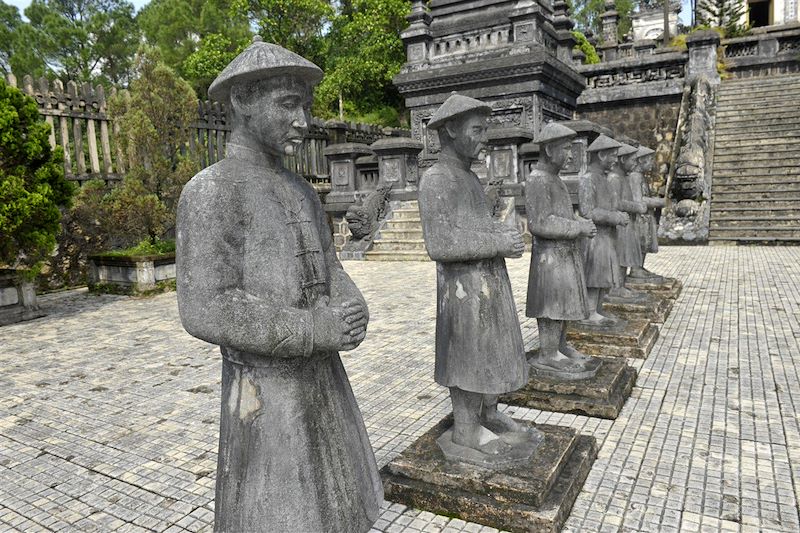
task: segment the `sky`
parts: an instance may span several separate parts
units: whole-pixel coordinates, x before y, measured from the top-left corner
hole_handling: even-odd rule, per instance
[[[682,0],[682,4],[683,8],[679,16],[682,23],[687,25],[691,23],[691,5],[690,0]],[[22,13],[27,6],[31,3],[31,0],[3,0],[5,3],[17,6]],[[137,11],[149,2],[149,0],[131,0]]]

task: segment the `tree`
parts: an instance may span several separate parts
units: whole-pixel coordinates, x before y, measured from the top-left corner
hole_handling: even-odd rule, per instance
[[[55,237],[59,230],[60,208],[68,206],[72,193],[72,185],[64,178],[63,159],[60,149],[52,150],[49,143],[49,125],[40,118],[36,102],[16,88],[0,80],[0,264],[35,268],[48,256],[55,246]]]
[[[232,58],[242,45],[248,43],[252,34],[245,13],[234,9],[229,0],[153,0],[140,11],[137,18],[148,44],[158,49],[164,63],[193,84],[201,98],[205,97],[204,91],[219,71],[215,69],[224,58]]]
[[[392,82],[392,78],[399,72],[405,61],[405,53],[400,34],[408,25],[406,18],[411,4],[406,0],[351,0],[348,11],[343,11],[334,21],[331,31],[330,57],[325,66],[327,72],[316,93],[315,111],[322,116],[343,115],[345,110],[351,114],[389,125],[396,125],[402,100]],[[372,113],[373,117],[364,117]]]
[[[141,48],[136,58],[136,78],[130,83],[130,93],[124,92],[111,101],[109,110],[112,116],[119,119],[123,149],[129,154],[129,160],[136,162],[125,177],[122,185],[112,190],[106,199],[108,203],[108,229],[120,246],[130,246],[144,239],[154,242],[161,238],[165,232],[173,227],[178,199],[183,186],[197,170],[197,165],[182,154],[188,143],[188,127],[197,117],[197,98],[191,86],[161,61],[157,49]]]
[[[321,66],[325,65],[327,50],[326,30],[332,22],[335,12],[331,0],[233,0],[232,11],[246,13],[251,24],[258,28],[258,32],[265,41],[275,43],[292,51]]]
[[[134,19],[134,5],[126,0],[34,0],[24,13],[30,22],[20,30],[26,34],[25,42],[39,57],[43,58],[49,70],[67,79],[79,81],[102,81],[115,84],[125,84],[130,76],[132,61],[139,39],[139,31]]]
[[[46,74],[46,61],[31,44],[35,33],[28,23],[24,22],[16,6],[6,4],[0,0],[0,69],[4,74],[13,72],[20,78],[26,74],[37,77]]]
[[[697,19],[700,26],[715,27],[722,29],[726,37],[735,37],[743,35],[749,31],[749,27],[745,24],[741,22],[744,18],[746,13],[746,4],[740,0],[700,0],[697,10]]]

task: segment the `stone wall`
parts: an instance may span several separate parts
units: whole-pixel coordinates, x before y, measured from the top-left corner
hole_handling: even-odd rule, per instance
[[[654,99],[622,100],[610,102],[600,102],[582,105],[578,109],[578,117],[610,128],[616,133],[628,136],[656,150],[656,166],[654,170],[651,183],[656,191],[664,186],[668,173],[671,154],[680,109],[681,99],[680,94],[662,96]]]

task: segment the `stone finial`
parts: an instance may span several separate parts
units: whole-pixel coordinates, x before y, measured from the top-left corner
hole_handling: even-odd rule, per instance
[[[429,25],[431,21],[431,17],[424,0],[414,0],[412,4],[411,11],[406,17],[410,24],[420,24]]]
[[[619,21],[619,14],[616,10],[614,0],[606,0],[604,7],[607,10],[601,14],[603,40],[605,45],[618,44],[617,30]]]

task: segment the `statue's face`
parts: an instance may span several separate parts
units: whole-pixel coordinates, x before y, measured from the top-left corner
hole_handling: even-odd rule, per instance
[[[652,169],[655,161],[654,154],[650,154],[639,158],[639,163],[642,171],[646,172]]]
[[[568,165],[572,162],[573,158],[571,147],[572,143],[572,139],[563,139],[549,144],[546,149],[550,157],[552,163],[559,169],[561,169]]]
[[[312,90],[308,83],[296,76],[286,76],[278,78],[273,78],[235,87],[231,93],[231,103],[238,121],[237,127],[244,127],[244,133],[262,146],[265,151],[274,155],[293,155],[303,139],[308,127],[312,97]]]
[[[637,163],[637,159],[635,153],[620,157],[622,167],[627,173],[635,169]]]
[[[478,158],[480,151],[484,148],[486,140],[486,133],[488,125],[488,115],[481,113],[475,113],[462,116],[450,121],[445,126],[448,135],[453,139],[452,143],[458,155],[465,159],[473,160]]]
[[[612,149],[602,150],[598,152],[598,157],[604,170],[609,170],[618,162],[617,149],[613,147]]]

